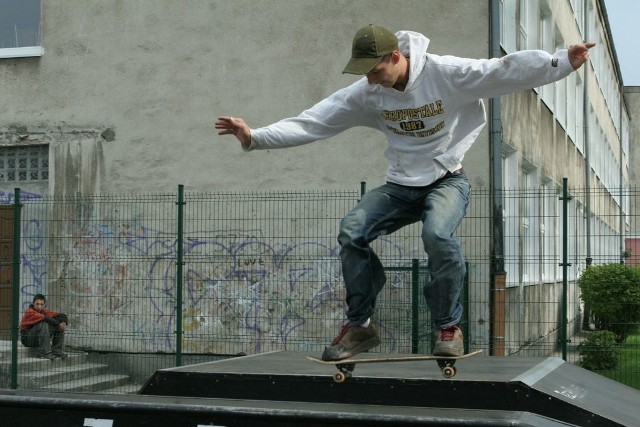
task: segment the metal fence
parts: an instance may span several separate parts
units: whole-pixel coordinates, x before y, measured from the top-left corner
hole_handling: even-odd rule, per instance
[[[333,338],[345,320],[344,293],[336,238],[340,219],[355,205],[365,186],[359,190],[321,191],[184,193],[181,186],[175,194],[89,195],[62,198],[31,196],[10,201],[17,225],[11,235],[13,251],[3,251],[3,270],[13,266],[13,293],[0,293],[0,305],[14,299],[13,324],[2,323],[2,387],[125,393],[134,390],[157,369],[239,355],[283,349],[319,353]],[[589,263],[636,262],[633,212],[636,193],[632,191],[570,190],[545,186],[533,189],[502,190],[499,194],[480,188],[474,190],[466,218],[457,233],[463,243],[468,269],[464,295],[465,317],[463,323],[466,348],[504,356],[558,356],[578,363],[577,343],[589,335],[590,318],[581,303],[576,280]],[[418,223],[375,241],[373,245],[387,269],[388,281],[380,296],[375,319],[380,326],[382,343],[377,352],[430,353],[432,334],[421,288],[428,278]],[[17,341],[16,323],[37,292],[47,295],[49,308],[69,314],[66,342],[70,357],[63,361],[38,360]],[[624,344],[628,364],[605,374],[629,384],[638,384],[640,357],[637,340],[632,338]]]

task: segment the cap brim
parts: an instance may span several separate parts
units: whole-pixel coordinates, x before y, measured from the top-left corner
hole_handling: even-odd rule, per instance
[[[382,58],[351,58],[342,72],[343,74],[347,73],[351,74],[362,75],[366,74],[370,71],[380,62]]]

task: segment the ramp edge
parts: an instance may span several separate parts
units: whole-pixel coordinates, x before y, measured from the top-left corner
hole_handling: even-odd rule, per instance
[[[513,378],[512,381],[517,382],[521,382],[531,387],[532,386],[546,376],[565,363],[566,362],[557,357],[550,357],[532,368]]]

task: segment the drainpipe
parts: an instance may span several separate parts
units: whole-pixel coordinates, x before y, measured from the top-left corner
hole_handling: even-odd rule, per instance
[[[592,214],[591,207],[591,197],[590,184],[591,176],[590,155],[589,128],[587,120],[589,111],[588,92],[588,78],[589,74],[588,63],[584,63],[583,100],[583,133],[585,152],[584,164],[585,170],[584,184],[585,188],[586,233],[586,264],[590,265],[592,261],[591,240],[591,218]],[[583,16],[584,40],[588,42],[589,36],[588,15],[589,0],[584,0],[583,8],[584,12]]]
[[[588,90],[589,63],[587,62],[583,65],[584,69],[583,90],[583,138],[585,150],[584,153],[584,180],[585,192],[586,230],[586,268],[590,267],[593,261],[591,254],[591,205],[590,182],[591,176],[590,172],[589,137],[588,115],[589,111]],[[583,15],[584,41],[588,41],[589,33],[588,10],[589,4],[589,0],[583,0]],[[582,324],[582,330],[590,330],[590,307],[585,303]]]
[[[502,130],[500,97],[490,99],[490,118],[489,122],[491,171],[492,209],[493,213],[492,218],[491,262],[490,272],[491,290],[490,354],[496,356],[505,356],[505,335],[506,273],[504,267],[504,240],[503,201],[502,192],[503,188],[502,171]],[[502,53],[500,45],[500,15],[499,10],[500,0],[490,0],[490,57],[501,57]]]

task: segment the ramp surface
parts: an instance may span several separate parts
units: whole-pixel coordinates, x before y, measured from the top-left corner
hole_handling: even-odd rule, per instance
[[[140,394],[160,396],[178,395],[205,398],[239,399],[415,407],[426,408],[451,408],[492,411],[511,411],[534,414],[560,422],[578,425],[610,425],[639,426],[640,391],[603,377],[556,358],[497,357],[479,356],[456,362],[457,374],[452,380],[443,378],[435,362],[414,361],[403,363],[357,365],[352,378],[342,384],[336,384],[330,379],[336,371],[335,367],[320,365],[306,360],[307,353],[281,351],[157,371],[141,389]],[[390,355],[370,353],[362,357],[382,357]]]

